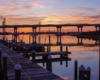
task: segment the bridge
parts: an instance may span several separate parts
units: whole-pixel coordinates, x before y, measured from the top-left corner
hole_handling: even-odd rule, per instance
[[[57,32],[53,34],[56,34],[58,43],[62,42],[61,41],[61,37],[62,31],[61,32],[62,27],[77,27],[78,29],[78,33],[81,33],[84,26],[91,27],[91,26],[95,26],[97,32],[98,29],[100,32],[100,24],[48,24],[42,25],[44,24],[30,25],[6,25],[5,20],[5,18],[1,26],[0,27],[1,28],[2,28],[3,33],[2,37],[3,35],[3,39],[5,39],[5,36],[6,30],[4,29],[9,28],[13,28],[14,30],[14,40],[17,41],[17,35],[18,37],[17,32],[18,34],[17,29],[20,28],[32,28],[32,32],[33,36],[32,34],[33,40],[33,42],[36,42],[36,34],[45,34],[47,33],[42,33],[40,29],[40,28],[45,27],[56,27],[57,28]],[[36,32],[36,30],[39,26],[39,32]],[[40,36],[39,39],[40,40]],[[39,42],[40,42],[41,41],[39,41]]]

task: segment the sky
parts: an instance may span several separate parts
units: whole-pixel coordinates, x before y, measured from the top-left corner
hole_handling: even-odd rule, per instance
[[[39,24],[37,23],[41,22],[41,24],[59,24],[76,23],[100,23],[100,5],[99,7],[100,0],[0,0],[0,24],[2,24],[3,18],[6,18],[6,24],[10,25],[15,24]]]

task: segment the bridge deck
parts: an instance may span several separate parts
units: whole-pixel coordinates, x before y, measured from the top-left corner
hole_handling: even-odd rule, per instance
[[[2,44],[0,42],[0,48],[1,48],[3,53],[7,53],[8,55],[8,61],[7,65],[8,71],[8,79],[11,80],[15,80],[14,77],[15,73],[14,72],[14,68],[15,64],[19,63],[22,67],[21,80],[63,80],[63,79],[56,75],[52,73],[41,67],[35,63],[31,61],[19,54],[14,51],[11,50]]]

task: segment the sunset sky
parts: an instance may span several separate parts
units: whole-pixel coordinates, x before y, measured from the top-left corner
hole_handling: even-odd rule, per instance
[[[99,7],[100,0],[0,0],[0,24],[2,24],[2,21],[5,16],[6,20],[6,24],[38,24],[40,20],[41,24],[54,24],[63,23],[61,24],[66,23],[100,23],[100,5]]]

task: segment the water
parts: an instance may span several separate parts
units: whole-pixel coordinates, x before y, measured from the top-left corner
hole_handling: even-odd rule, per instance
[[[89,66],[91,69],[91,80],[98,80],[99,64],[99,46],[92,46],[88,47],[84,46],[69,46],[68,49],[68,51],[73,52],[67,56],[72,59],[70,60],[72,61],[68,61],[68,65],[66,68],[66,64],[65,60],[61,66],[60,63],[61,62],[54,62],[52,63],[53,67],[52,68],[52,72],[60,76],[66,80],[74,80],[74,61],[77,60],[78,60],[78,67],[83,64],[85,67],[86,69]],[[62,44],[68,43],[73,44],[77,43],[78,39],[76,37],[68,36],[62,36]],[[48,35],[42,35],[40,36],[41,40],[40,43],[48,43]],[[93,40],[83,39],[83,43],[86,44],[95,44],[95,41]],[[24,37],[23,38],[24,42],[29,43],[29,35],[20,35],[20,38]],[[56,44],[57,40],[56,36],[55,35],[51,35],[51,43],[52,43]],[[60,47],[58,46],[52,46],[51,49],[51,51],[60,51]],[[7,36],[7,37],[10,41],[12,38],[11,34],[10,36]],[[63,46],[63,51],[65,51],[66,46]],[[39,36],[38,35],[36,40],[37,40],[38,43]],[[39,65],[43,67],[42,63],[39,63]],[[31,38],[31,43],[32,41],[32,36]],[[55,56],[53,57],[57,57],[59,56]],[[19,39],[18,40],[19,42]],[[44,67],[45,69],[45,66]]]

